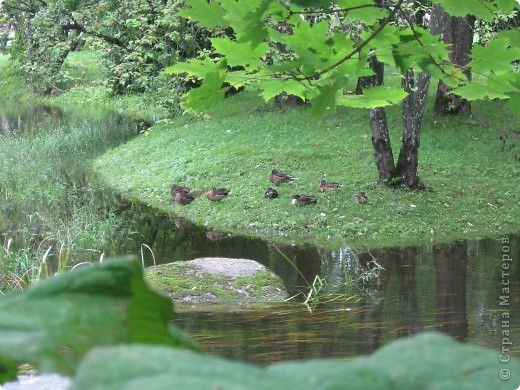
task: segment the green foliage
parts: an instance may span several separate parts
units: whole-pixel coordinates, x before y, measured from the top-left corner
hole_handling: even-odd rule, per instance
[[[142,270],[136,261],[110,260],[103,264],[95,265],[52,279],[22,294],[12,294],[0,299],[0,383],[11,380],[15,374],[15,363],[30,362],[41,370],[75,375],[72,386],[76,389],[162,389],[166,388],[193,389],[271,389],[276,388],[305,390],[348,388],[355,389],[378,388],[390,389],[417,388],[462,389],[510,389],[510,383],[516,383],[520,374],[520,362],[512,358],[506,366],[498,360],[496,352],[462,344],[445,335],[437,333],[424,333],[388,344],[370,356],[357,358],[346,361],[335,359],[279,363],[264,367],[207,356],[174,346],[197,350],[197,346],[169,322],[173,313],[171,301],[151,291],[142,278]],[[502,381],[497,374],[505,367],[511,374],[509,381]]]
[[[502,0],[487,2],[482,2],[479,0],[468,0],[461,2],[456,2],[448,0],[434,0],[433,3],[437,3],[443,6],[443,7],[450,15],[463,17],[467,15],[473,15],[480,19],[487,21],[493,21],[496,12],[508,12],[514,10],[519,4],[514,0]]]
[[[188,91],[183,107],[203,111],[215,106],[222,97],[223,82],[219,85],[209,67],[201,65],[209,58],[214,60],[227,59],[229,67],[225,80],[235,86],[254,85],[265,99],[271,99],[277,92],[286,92],[311,101],[314,114],[319,115],[340,105],[368,108],[400,103],[406,94],[391,89],[377,91],[377,99],[365,93],[364,97],[352,96],[346,81],[370,74],[368,59],[374,55],[389,65],[397,67],[402,76],[411,68],[447,81],[452,85],[469,85],[456,91],[471,101],[485,97],[510,99],[520,92],[512,71],[512,63],[520,58],[518,50],[513,48],[505,37],[496,36],[496,43],[484,50],[475,49],[473,62],[478,65],[480,78],[487,81],[475,84],[486,92],[478,92],[460,70],[449,64],[448,51],[444,44],[426,30],[412,24],[405,10],[401,9],[403,2],[398,0],[381,8],[371,1],[340,1],[335,5],[303,1],[287,3],[262,1],[215,1],[209,4],[188,0],[191,9],[183,11],[183,15],[191,18],[205,27],[227,27],[233,29],[233,35],[212,40],[214,53],[200,62],[192,60],[189,65],[170,68],[169,72],[187,72],[189,76],[201,79],[212,78],[211,84],[204,84],[203,100],[196,90]],[[498,1],[488,5],[479,0],[464,2],[439,1],[454,15],[474,14],[485,20],[492,20],[498,12],[511,12],[515,5],[513,0]],[[350,34],[340,33],[341,27],[347,25],[349,20],[363,21],[364,28]],[[498,46],[503,56],[496,57],[492,46]],[[492,64],[496,60],[501,62],[500,71]]]
[[[174,110],[178,108],[178,98],[176,94],[186,90],[186,85],[179,77],[172,79],[161,74],[165,67],[173,64],[179,60],[197,56],[209,46],[208,37],[214,35],[219,37],[220,29],[210,31],[197,28],[187,20],[179,16],[179,12],[184,6],[184,0],[123,1],[105,0],[93,4],[76,1],[51,0],[46,2],[36,2],[19,6],[16,1],[5,1],[0,7],[0,11],[9,17],[15,27],[14,34],[4,33],[3,49],[18,61],[26,79],[38,93],[45,94],[61,91],[73,82],[71,70],[62,66],[70,53],[85,46],[98,52],[103,66],[101,72],[104,76],[104,86],[117,93],[156,91],[163,105]]]
[[[317,360],[274,364],[263,368],[172,348],[135,346],[97,348],[90,353],[81,365],[74,383],[76,389],[137,389],[145,387],[152,389],[174,388],[204,389],[213,388],[236,389],[269,389],[276,388],[305,390],[334,389],[405,389],[433,388],[438,389],[501,389],[508,390],[520,371],[520,363],[513,359],[507,366],[513,375],[509,381],[500,380],[497,373],[504,367],[498,360],[495,352],[461,344],[444,335],[436,333],[424,333],[413,337],[396,341],[382,348],[369,357],[361,357],[346,361],[337,359]]]
[[[180,339],[172,332],[173,326],[168,322],[174,314],[170,300],[151,291],[143,280],[141,266],[137,261],[121,260],[109,260],[102,264],[92,265],[43,282],[22,294],[13,293],[0,299],[0,355],[5,363],[29,363],[44,371],[52,371],[70,375],[75,372],[78,364],[94,345],[109,345],[125,343],[154,344],[189,347],[194,348],[194,342],[186,343],[185,338]],[[5,377],[0,377],[0,381],[5,381]]]
[[[512,30],[496,34],[500,39],[491,41],[485,46],[475,46],[472,54],[472,58],[469,64],[475,76],[475,82],[464,86],[456,87],[454,90],[457,94],[467,99],[481,99],[485,98],[496,99],[507,99],[511,98],[511,108],[516,113],[520,107],[516,102],[520,97],[520,73],[511,71],[510,64],[520,58],[520,47],[517,45],[520,40],[520,31],[516,30]]]

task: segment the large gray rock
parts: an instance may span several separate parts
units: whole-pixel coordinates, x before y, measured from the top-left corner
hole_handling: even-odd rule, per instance
[[[281,279],[266,267],[253,260],[229,258],[217,258],[200,258],[188,261],[182,261],[150,267],[145,270],[146,278],[151,285],[171,297],[175,302],[188,304],[193,303],[266,302],[282,301],[288,296]]]

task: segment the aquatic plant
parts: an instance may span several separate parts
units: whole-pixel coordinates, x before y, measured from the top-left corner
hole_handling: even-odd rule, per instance
[[[0,139],[0,218],[3,222],[4,240],[0,256],[1,264],[0,270],[2,282],[0,290],[25,289],[40,280],[62,272],[83,261],[97,261],[103,253],[114,254],[120,240],[126,238],[133,233],[123,226],[115,211],[119,203],[117,197],[101,188],[89,168],[90,159],[137,133],[135,128],[120,119],[107,117],[104,122],[84,122],[72,127],[43,128],[31,133],[6,133]]]

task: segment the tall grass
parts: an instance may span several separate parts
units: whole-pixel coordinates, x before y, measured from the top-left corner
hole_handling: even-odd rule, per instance
[[[4,134],[0,139],[0,230],[5,232],[0,249],[0,291],[26,288],[41,279],[63,271],[85,260],[93,261],[100,258],[104,253],[114,254],[120,240],[124,240],[132,232],[122,226],[116,212],[120,200],[114,195],[101,189],[96,178],[91,172],[90,167],[93,158],[135,134],[138,130],[114,117],[96,122],[84,122],[72,128],[66,126],[42,129],[38,132],[22,135]]]

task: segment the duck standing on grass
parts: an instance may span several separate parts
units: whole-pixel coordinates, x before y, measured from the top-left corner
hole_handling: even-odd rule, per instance
[[[328,192],[338,188],[341,186],[339,183],[333,182],[326,182],[325,180],[321,180],[320,184],[318,186],[318,190],[321,192]]]
[[[219,201],[225,198],[230,192],[230,191],[224,188],[213,188],[212,190],[207,193],[207,197],[209,200],[214,202]]]
[[[315,197],[308,195],[294,195],[292,200],[292,204],[304,206],[312,204],[317,202],[317,200]]]
[[[274,184],[278,185],[292,181],[296,179],[297,178],[293,176],[282,172],[280,172],[275,169],[274,168],[269,175],[269,181]]]
[[[278,197],[279,196],[277,191],[274,189],[270,187],[265,191],[265,197],[268,198],[273,199]]]

